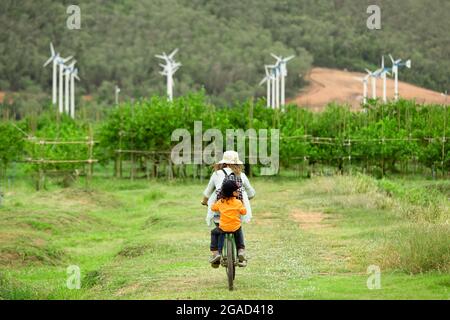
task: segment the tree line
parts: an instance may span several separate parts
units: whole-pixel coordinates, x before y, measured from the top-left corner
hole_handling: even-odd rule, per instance
[[[402,100],[396,103],[384,104],[372,100],[361,112],[352,112],[348,107],[330,104],[324,112],[314,113],[293,105],[282,111],[266,108],[264,100],[249,101],[229,107],[218,107],[208,102],[206,96],[202,93],[188,95],[176,99],[172,104],[164,98],[157,97],[132,103],[125,103],[110,111],[106,119],[94,126],[95,145],[95,157],[104,165],[117,160],[117,150],[130,150],[169,154],[176,142],[171,141],[172,132],[179,128],[185,128],[194,136],[194,121],[201,121],[203,129],[215,128],[221,130],[226,136],[226,129],[280,129],[280,164],[285,168],[322,164],[342,171],[346,167],[351,167],[374,170],[382,174],[408,171],[407,167],[413,162],[419,166],[446,174],[450,168],[450,112],[448,108],[438,105],[421,105],[411,101]],[[45,112],[37,117],[30,116],[18,122],[3,122],[0,126],[0,163],[4,168],[13,161],[22,160],[28,157],[35,159],[82,160],[88,157],[86,145],[44,146],[29,143],[27,135],[34,137],[34,141],[45,140],[74,140],[83,141],[87,139],[89,124],[80,120],[75,121],[65,116],[56,119],[54,112]],[[63,164],[52,167],[63,169],[77,168],[75,164]],[[125,160],[132,158],[129,154],[121,157]]]

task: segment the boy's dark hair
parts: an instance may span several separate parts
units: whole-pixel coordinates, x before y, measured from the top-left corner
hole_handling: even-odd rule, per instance
[[[222,186],[222,194],[224,198],[229,198],[233,197],[233,192],[238,190],[239,188],[235,181],[229,180],[228,180],[224,182]]]

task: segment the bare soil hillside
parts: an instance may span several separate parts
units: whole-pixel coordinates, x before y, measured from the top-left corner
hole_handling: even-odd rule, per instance
[[[306,78],[311,83],[308,87],[300,92],[296,98],[289,101],[300,106],[308,107],[316,111],[321,111],[329,102],[336,102],[342,104],[349,104],[355,109],[359,108],[362,101],[363,87],[363,83],[354,78],[360,78],[365,76],[365,74],[324,68],[313,68]],[[401,97],[407,99],[414,99],[420,103],[434,103],[441,104],[445,103],[445,98],[439,93],[403,82],[399,82],[399,92]],[[388,99],[393,99],[394,95],[394,80],[388,77],[387,84],[387,91]],[[382,98],[383,89],[382,84],[382,80],[378,78],[377,85],[377,96]],[[371,84],[369,81],[368,87],[368,91],[370,98],[372,93]]]

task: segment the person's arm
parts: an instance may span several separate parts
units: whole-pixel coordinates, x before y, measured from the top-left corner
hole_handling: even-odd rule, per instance
[[[206,188],[203,193],[203,199],[201,203],[204,205],[207,205],[208,200],[212,193],[213,193],[215,189],[214,178],[215,173],[213,173],[210,178],[209,182]]]
[[[245,173],[242,173],[242,180],[243,186],[245,190],[247,193],[248,198],[251,199],[256,195],[256,193],[254,189],[251,185]]]
[[[240,204],[239,209],[240,214],[242,215],[246,215],[247,211],[242,201],[238,200]]]
[[[219,206],[218,201],[216,202],[212,205],[211,210],[212,211],[218,212],[219,210]]]

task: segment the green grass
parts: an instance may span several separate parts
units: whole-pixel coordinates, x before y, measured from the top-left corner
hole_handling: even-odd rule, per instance
[[[17,182],[6,194],[4,204],[0,211],[0,298],[7,299],[449,299],[450,287],[448,244],[448,211],[440,212],[438,218],[415,221],[422,207],[425,215],[433,199],[439,199],[439,204],[448,207],[447,193],[450,182],[440,182],[437,194],[425,196],[426,200],[415,199],[420,189],[427,190],[431,182],[400,180],[380,182],[366,176],[313,178],[309,180],[259,178],[252,180],[258,196],[252,201],[254,220],[244,228],[249,258],[249,267],[237,269],[236,290],[229,293],[224,269],[213,269],[208,265],[209,229],[204,223],[205,209],[199,204],[206,181],[187,181],[177,182],[137,180],[133,181],[95,178],[89,191],[83,191],[83,181],[66,190],[50,184],[47,191],[35,192],[29,184]],[[66,288],[67,268],[72,264],[81,268],[81,290],[70,290]],[[379,265],[381,269],[381,290],[369,290],[366,286],[368,265]],[[415,215],[406,214],[397,209],[414,205]],[[413,198],[408,198],[408,189],[415,190]]]

